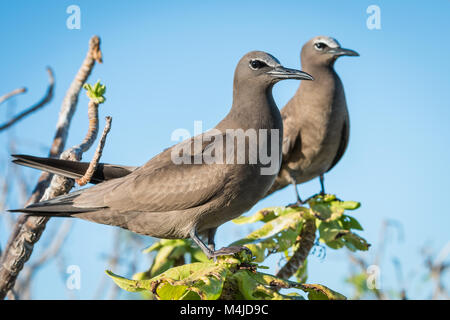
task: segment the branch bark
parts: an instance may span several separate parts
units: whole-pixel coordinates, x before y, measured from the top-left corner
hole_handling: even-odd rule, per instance
[[[9,239],[1,260],[0,275],[0,299],[4,299],[8,291],[12,288],[18,276],[24,265],[31,255],[35,244],[40,238],[44,230],[49,218],[43,217],[32,217],[25,215],[21,215],[16,223],[15,227]],[[82,64],[68,90],[62,103],[55,135],[49,156],[54,157],[59,156],[65,146],[72,118],[76,109],[79,93],[83,85],[89,76],[96,62],[102,62],[102,55],[100,49],[100,41],[99,37],[95,36],[90,39],[88,52]],[[49,199],[49,197],[58,195],[54,187],[47,188],[52,180],[52,175],[44,172],[40,177],[38,182],[27,204],[35,203],[41,199]],[[72,187],[73,182],[59,181],[59,184],[63,183],[65,191]],[[55,175],[55,179],[61,178]]]
[[[108,132],[109,133],[111,125],[112,119],[110,116],[106,117],[106,124],[101,137],[100,141],[93,158],[90,163],[88,168],[86,172],[83,176],[82,178],[76,180],[76,184],[77,183],[81,186],[85,185],[90,182],[90,181],[97,166],[101,157],[102,153],[105,143]]]
[[[299,268],[301,268],[314,244],[316,233],[316,226],[314,218],[307,218],[303,226],[299,236],[297,240],[297,249],[292,256],[282,268],[278,272],[276,275],[278,278],[288,279],[296,273]]]
[[[14,289],[16,293],[16,297],[20,299],[30,299],[31,291],[31,287],[32,279],[38,270],[44,265],[49,262],[54,258],[60,253],[61,248],[66,240],[70,231],[73,221],[67,218],[61,225],[54,235],[52,235],[52,240],[49,246],[42,253],[37,260],[24,267],[20,281],[16,282]]]

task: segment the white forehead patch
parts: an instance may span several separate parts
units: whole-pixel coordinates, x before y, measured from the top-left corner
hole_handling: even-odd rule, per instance
[[[275,67],[281,64],[280,63],[276,58],[269,54],[266,54],[266,55],[258,57],[255,59],[262,61],[267,64],[267,65],[271,67]]]
[[[336,39],[329,37],[324,36],[320,36],[314,39],[314,44],[321,42],[326,44],[328,47],[332,48],[336,48],[340,47],[340,45]]]

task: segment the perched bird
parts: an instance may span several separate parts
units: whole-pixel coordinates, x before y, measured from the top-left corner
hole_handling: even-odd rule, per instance
[[[40,216],[75,217],[102,224],[118,226],[140,234],[161,238],[192,238],[209,258],[240,251],[243,247],[228,247],[215,251],[214,238],[217,227],[247,211],[266,194],[275,179],[281,163],[282,124],[280,113],[272,96],[272,86],[282,79],[297,79],[312,80],[311,76],[304,72],[283,67],[277,59],[265,52],[254,51],[245,55],[238,63],[234,76],[232,108],[225,118],[212,130],[182,142],[162,152],[139,168],[103,164],[94,173],[95,186],[77,191],[46,201],[33,204],[23,209],[10,210]],[[74,178],[81,176],[87,165],[65,161],[24,156],[16,156],[18,163]],[[278,163],[274,171],[268,174],[262,174],[262,170],[268,168],[269,164],[258,159],[255,163],[248,161],[251,150],[266,148]],[[251,140],[246,136],[245,150],[239,150],[239,143],[231,133],[238,131],[263,132],[271,139]],[[238,157],[237,152],[245,152],[245,162],[229,161],[228,156]],[[205,163],[205,155],[216,155],[218,160],[228,160]],[[185,162],[179,162],[180,151],[186,151],[182,158]],[[208,240],[207,246],[199,236],[206,236]]]
[[[268,192],[267,195],[292,184],[295,189],[297,204],[303,204],[296,185],[320,176],[321,194],[325,194],[324,181],[324,174],[332,169],[342,157],[347,147],[349,136],[349,117],[343,85],[334,68],[335,61],[342,56],[360,56],[353,50],[341,48],[340,44],[333,38],[324,36],[318,36],[307,42],[303,47],[301,53],[301,61],[302,69],[312,75],[316,81],[308,82],[302,81],[296,93],[281,111],[283,122],[284,132],[282,152],[283,158],[281,169],[273,185]]]

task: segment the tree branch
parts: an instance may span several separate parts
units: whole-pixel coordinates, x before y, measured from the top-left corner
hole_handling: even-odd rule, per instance
[[[17,277],[24,265],[31,255],[35,244],[39,239],[45,228],[48,218],[42,217],[32,217],[25,215],[21,215],[16,223],[15,227],[9,239],[1,260],[0,275],[0,299],[3,299],[9,290],[13,287]],[[88,53],[70,86],[62,103],[55,135],[49,156],[54,157],[58,156],[64,148],[67,138],[72,118],[75,111],[80,90],[92,71],[96,61],[101,62],[100,40],[96,35],[90,40]],[[27,204],[34,203],[41,199],[52,178],[52,174],[42,173],[38,182]],[[51,192],[52,188],[46,193],[47,197],[55,193]]]
[[[9,99],[14,96],[23,93],[24,93],[28,90],[24,87],[22,88],[18,88],[0,97],[0,104],[1,104]]]
[[[306,218],[296,242],[297,250],[295,250],[292,256],[282,268],[278,272],[276,275],[277,277],[285,279],[289,279],[293,275],[301,268],[314,244],[315,239],[316,235],[316,226],[314,218]]]
[[[91,179],[96,168],[97,167],[102,154],[103,149],[105,144],[106,138],[110,130],[112,119],[110,116],[106,117],[106,124],[101,137],[100,141],[93,158],[90,163],[88,168],[86,172],[82,178],[76,180],[76,183],[80,185],[81,186],[85,185],[90,182]]]
[[[41,101],[15,116],[4,124],[0,125],[0,132],[6,129],[7,129],[21,120],[30,114],[38,110],[43,107],[47,104],[49,103],[53,96],[54,86],[54,78],[52,69],[48,66],[47,70],[49,77],[49,85],[47,89],[47,91],[45,95]],[[2,102],[0,97],[0,103]]]
[[[63,222],[57,231],[56,234],[52,235],[52,241],[45,251],[42,252],[37,260],[31,263],[23,269],[22,274],[21,281],[18,281],[14,289],[17,297],[23,298],[23,292],[30,294],[31,288],[32,278],[41,267],[47,263],[53,258],[57,256],[60,252],[60,250],[66,239],[70,231],[73,221],[69,219]],[[29,299],[29,296],[24,298],[27,299]]]

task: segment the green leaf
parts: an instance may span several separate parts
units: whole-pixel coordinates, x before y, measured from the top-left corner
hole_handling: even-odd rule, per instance
[[[227,272],[226,266],[224,265],[209,263],[194,263],[169,270],[155,279],[156,281],[160,282],[156,291],[158,298],[163,299],[179,299],[192,297],[192,295],[188,296],[186,291],[190,291],[196,293],[201,299],[212,300],[219,298],[221,293]],[[173,290],[177,290],[180,295],[173,295]]]
[[[295,287],[297,284],[267,274],[259,273],[253,273],[246,270],[240,270],[232,276],[238,286],[240,292],[244,299],[249,300],[293,300],[304,299],[300,296],[296,295],[283,295],[278,292],[278,288],[288,288]]]
[[[369,249],[370,245],[365,239],[356,234],[352,232],[347,232],[343,237],[346,247],[352,251],[356,251],[358,250],[362,251],[366,251]]]
[[[358,209],[361,205],[359,202],[353,201],[343,201],[342,203],[341,201],[339,205],[344,209],[347,210],[354,210]]]
[[[281,300],[304,299],[297,294],[291,295],[284,295],[279,293],[279,289],[284,289],[295,288],[300,289],[307,293],[310,300],[339,300],[346,299],[345,296],[322,285],[314,284],[303,284],[278,278],[272,275],[256,272],[258,273],[252,273],[246,270],[244,271],[240,271],[232,276],[237,280],[241,292],[244,298],[250,300],[262,299]]]
[[[191,253],[191,261],[194,262],[208,262],[209,260],[205,254],[202,250],[196,247],[191,247],[189,250],[190,255]]]
[[[145,280],[131,280],[115,275],[109,271],[107,273],[120,287],[128,291],[135,292],[145,290],[149,290],[153,292],[157,298],[165,300],[170,299],[174,300],[185,299],[193,299],[197,298],[211,300],[217,299],[220,296],[227,272],[227,266],[224,264],[215,264],[210,262],[208,263],[194,263],[173,268],[151,279]]]
[[[149,290],[150,289],[146,287],[146,283],[144,279],[144,281],[138,280],[131,280],[120,276],[115,274],[109,270],[106,270],[105,273],[112,278],[115,283],[121,288],[127,291],[132,292],[137,292],[145,290]]]
[[[158,247],[158,251],[153,261],[153,263],[150,269],[150,277],[153,277],[162,273],[175,265],[175,261],[181,257],[183,257],[187,250],[187,244],[185,240],[168,240],[164,239],[160,241],[160,246]],[[153,246],[149,248],[154,250],[158,246]]]
[[[318,240],[324,243],[331,248],[336,249],[343,248],[341,247],[346,246],[349,250],[354,251],[360,250],[365,252],[370,246],[365,239],[354,233],[341,227],[341,223],[337,221],[326,222],[320,221],[318,227],[320,236]]]
[[[303,209],[292,207],[273,207],[269,208],[263,209],[250,216],[241,216],[231,221],[236,224],[245,224],[254,223],[260,221],[264,222],[268,222],[278,217],[294,212],[297,212]],[[307,208],[302,208],[305,209]]]
[[[188,239],[163,239],[142,251],[148,253],[154,251],[158,251],[148,272],[149,278],[156,276],[176,265],[184,262],[184,258],[186,254],[191,254],[191,262],[208,262],[209,260],[203,252],[198,247],[194,247],[192,241]]]
[[[345,296],[337,292],[332,290],[325,286],[316,284],[304,284],[300,286],[302,290],[308,293],[308,299],[311,300],[346,300]]]
[[[341,218],[345,211],[346,210],[354,210],[360,207],[360,203],[353,201],[344,201],[336,200],[336,197],[333,195],[327,195],[323,196],[319,195],[309,201],[310,208],[313,210],[315,216],[320,220],[328,222]]]
[[[266,254],[266,250],[268,250],[268,254],[285,251],[295,243],[297,237],[301,230],[304,220],[302,213],[303,210],[309,210],[305,208],[301,209],[297,208],[267,222],[262,227],[251,233],[244,238],[234,242],[230,245],[244,245],[249,248],[256,257],[255,261],[260,262],[264,261]]]
[[[343,228],[347,230],[355,229],[356,230],[360,230],[362,231],[363,229],[359,222],[354,218],[350,216],[344,214],[340,220],[341,223]]]
[[[336,240],[338,236],[339,236],[343,229],[339,226],[338,222],[335,221],[327,222],[320,221],[319,224],[318,228],[320,236],[319,240],[326,243],[330,241],[332,241]]]

